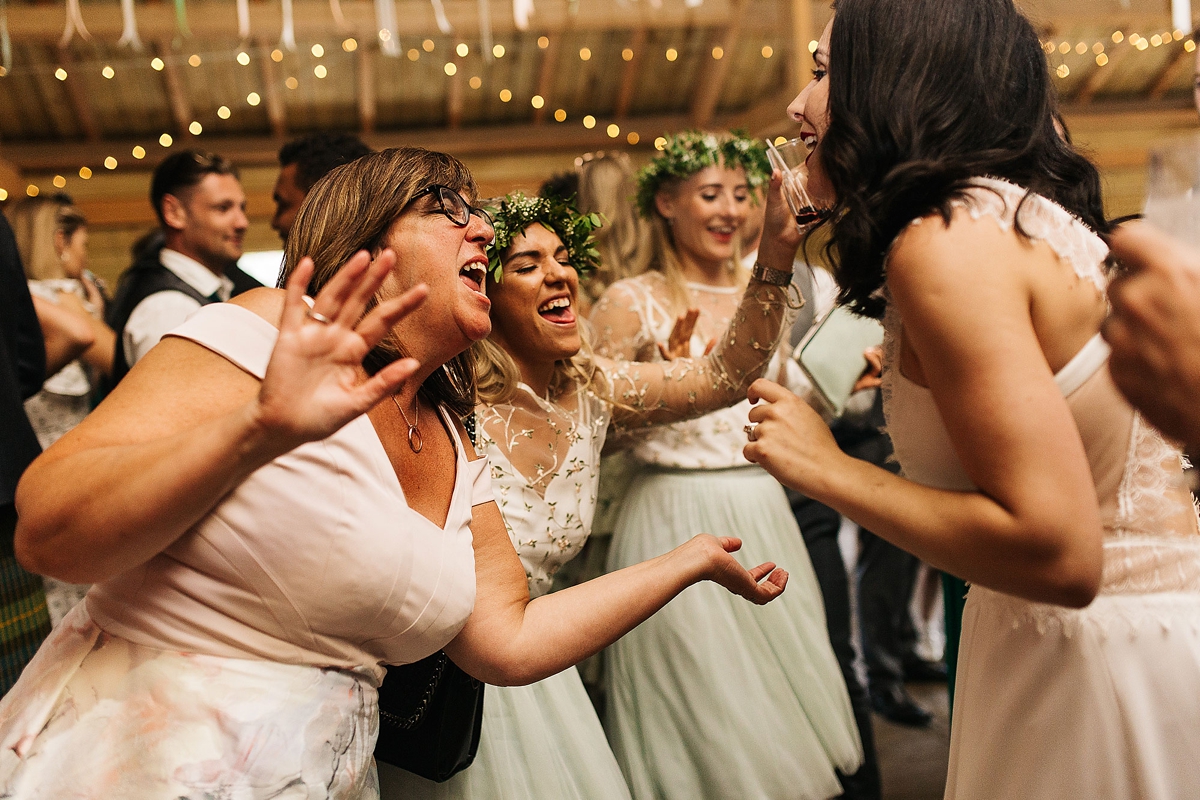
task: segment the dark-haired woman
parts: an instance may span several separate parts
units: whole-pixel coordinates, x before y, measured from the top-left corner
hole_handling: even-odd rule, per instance
[[[522,685],[558,672],[609,643],[696,580],[713,579],[759,603],[782,591],[783,574],[758,584],[768,569],[745,570],[727,551],[737,543],[702,536],[657,561],[534,602],[491,495],[485,460],[477,457],[458,418],[473,407],[475,386],[463,351],[490,331],[489,302],[481,290],[493,228],[487,215],[469,205],[476,189],[467,168],[450,156],[407,147],[371,155],[333,171],[312,188],[288,238],[286,290],[262,289],[203,309],[147,354],[94,413],[31,465],[18,490],[17,556],[36,571],[96,584],[45,644],[0,705],[0,796],[19,798],[377,798],[372,752],[378,723],[376,689],[387,664],[409,663],[442,649],[464,669],[487,682]]]
[[[1200,734],[1200,536],[1175,447],[1141,419],[1114,388],[1106,366],[1108,350],[1097,334],[1105,315],[1106,249],[1098,174],[1054,129],[1055,96],[1037,34],[1009,0],[842,0],[818,47],[814,79],[789,108],[816,149],[809,159],[811,192],[831,207],[832,245],[843,299],[864,313],[883,314],[886,329],[884,386],[888,426],[905,478],[842,456],[817,417],[779,386],[758,381],[747,455],[790,484],[929,562],[974,583],[965,608],[946,798],[1166,800],[1195,794]]]

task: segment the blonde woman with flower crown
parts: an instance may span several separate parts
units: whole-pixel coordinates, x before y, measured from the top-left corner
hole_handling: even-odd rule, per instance
[[[577,315],[580,274],[590,273],[599,258],[591,235],[600,217],[578,214],[560,201],[513,194],[490,207],[496,231],[486,289],[492,304],[492,334],[472,350],[478,382],[477,445],[489,460],[492,488],[513,544],[525,568],[531,597],[547,594],[557,571],[579,553],[588,538],[595,511],[601,451],[610,425],[626,431],[697,416],[740,401],[753,377],[764,374],[791,300],[790,272],[773,270],[762,273],[775,282],[752,279],[719,346],[708,355],[655,364],[636,364],[591,355]],[[380,771],[384,799],[454,798],[458,800],[628,800],[630,793],[574,666],[528,687],[488,687],[479,752],[472,766],[440,785],[382,764]],[[791,238],[772,263],[789,267],[796,242]]]
[[[716,593],[692,589],[681,594],[649,622],[608,649],[608,735],[636,800],[686,800],[739,798],[820,800],[842,794],[837,773],[853,774],[862,760],[861,746],[844,682],[828,638],[820,591],[801,537],[781,487],[769,474],[743,459],[748,402],[698,418],[645,432],[633,439],[632,452],[645,468],[624,499],[607,564],[610,571],[668,551],[697,530],[743,537],[745,558],[770,551],[792,575],[788,596],[771,609],[737,608]],[[592,315],[598,353],[615,358],[656,361],[678,316],[690,308],[700,309],[693,334],[686,346],[692,355],[701,355],[737,310],[748,277],[739,265],[738,236],[768,171],[763,145],[736,136],[689,132],[669,138],[664,151],[639,174],[638,205],[653,227],[655,248],[651,272],[615,283],[602,297]],[[775,255],[778,243],[764,236],[757,264],[792,262]],[[777,359],[768,371],[773,379],[786,378]],[[767,227],[781,213],[767,204]]]

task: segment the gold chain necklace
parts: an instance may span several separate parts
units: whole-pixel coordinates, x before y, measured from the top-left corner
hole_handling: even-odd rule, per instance
[[[407,436],[410,449],[415,453],[420,453],[423,447],[423,441],[418,427],[419,421],[419,413],[420,405],[419,398],[415,399],[414,422],[409,422],[407,417],[396,396],[392,394],[392,398],[408,429]]]

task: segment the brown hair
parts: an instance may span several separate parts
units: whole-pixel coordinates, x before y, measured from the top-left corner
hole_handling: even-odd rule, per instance
[[[13,229],[26,277],[31,280],[61,279],[65,277],[61,260],[55,248],[55,235],[60,231],[68,242],[78,230],[86,226],[86,221],[67,195],[56,195],[46,198],[31,198],[20,201],[7,214]]]
[[[414,195],[431,184],[441,184],[462,193],[472,202],[478,191],[467,167],[450,155],[409,147],[390,149],[368,155],[334,169],[314,184],[300,208],[286,244],[281,287],[304,255],[311,258],[315,267],[306,292],[314,297],[355,253],[364,249],[377,256],[395,220],[402,214]],[[421,385],[420,396],[435,406],[443,405],[463,417],[473,410],[475,402],[475,379],[468,353],[464,352],[442,365]],[[391,333],[364,358],[364,367],[372,374],[406,353]],[[377,298],[370,302],[369,309],[379,302]]]

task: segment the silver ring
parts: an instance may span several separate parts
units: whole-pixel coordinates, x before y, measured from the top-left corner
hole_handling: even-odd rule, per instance
[[[748,441],[756,441],[755,436],[756,425],[746,424],[743,429],[747,437]]]
[[[326,316],[310,308],[306,312],[307,317],[322,324],[327,325],[331,324],[332,320]]]

